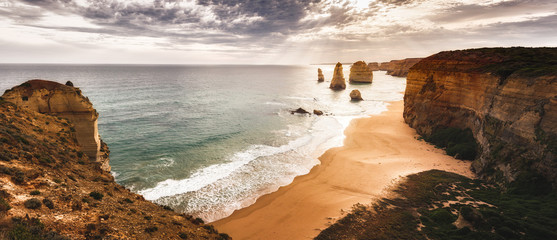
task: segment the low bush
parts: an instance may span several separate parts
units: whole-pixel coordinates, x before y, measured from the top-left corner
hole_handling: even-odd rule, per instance
[[[468,160],[472,160],[476,159],[478,146],[471,130],[469,129],[463,129],[448,127],[450,128],[442,128],[434,130],[431,135],[424,138],[424,140],[445,149],[448,155],[452,156],[458,159]]]
[[[40,191],[38,190],[34,190],[30,192],[30,195],[40,195]]]
[[[95,191],[94,191],[90,193],[89,196],[96,200],[103,200],[101,199],[105,196],[103,194]]]
[[[40,200],[36,198],[31,198],[33,199],[29,199],[24,202],[24,206],[29,209],[37,209],[41,207],[42,205]]]
[[[44,198],[42,202],[43,202],[44,205],[50,209],[53,209],[54,208],[54,204],[53,201],[47,198]]]

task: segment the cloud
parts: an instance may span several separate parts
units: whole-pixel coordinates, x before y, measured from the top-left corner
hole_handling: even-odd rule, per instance
[[[315,60],[319,62],[338,60],[333,57],[354,56],[378,51],[407,53],[424,54],[434,51],[496,43],[521,44],[530,44],[529,38],[536,37],[538,45],[551,45],[555,37],[557,2],[550,0],[524,0],[490,1],[471,0],[465,2],[454,0],[380,0],[367,2],[354,0],[154,0],[129,1],[117,0],[6,0],[0,6],[0,41],[17,42],[22,36],[29,40],[35,37],[43,42],[54,42],[74,48],[96,45],[103,49],[134,48],[131,46],[142,46],[150,51],[175,51],[194,52],[203,51],[217,54],[234,52],[235,56],[259,54],[263,56],[284,54],[303,55],[292,51],[314,51],[316,56],[325,56],[331,60]]]

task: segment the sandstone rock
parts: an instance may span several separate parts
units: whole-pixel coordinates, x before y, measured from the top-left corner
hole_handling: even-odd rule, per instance
[[[376,71],[380,70],[379,65],[379,63],[377,62],[371,62],[369,63],[368,64],[368,69],[372,71]]]
[[[291,114],[296,114],[294,113],[303,114],[309,114],[309,112],[302,108],[299,108],[293,111],[291,111]]]
[[[33,111],[52,115],[68,119],[74,125],[76,138],[84,153],[90,158],[95,161],[101,162],[103,170],[110,171],[107,154],[101,154],[101,142],[99,136],[97,124],[98,114],[89,99],[82,95],[80,89],[70,86],[44,80],[31,80],[22,84],[7,91],[2,97],[6,101],[13,103],[23,108]]]
[[[324,114],[323,113],[321,110],[313,110],[313,112],[314,114],[319,116]]]
[[[506,182],[511,182],[524,171],[532,171],[543,176],[555,185],[557,181],[557,157],[554,152],[557,133],[557,73],[553,71],[535,71],[535,68],[548,69],[557,69],[557,67],[548,62],[541,63],[535,59],[557,59],[557,48],[495,48],[442,52],[431,56],[422,60],[411,68],[407,78],[407,84],[404,100],[404,120],[420,134],[427,136],[435,129],[441,127],[470,128],[479,146],[479,155],[473,164],[474,171],[487,180],[499,180],[494,176],[501,175]],[[530,59],[523,56],[537,56]]]
[[[323,82],[324,80],[324,76],[321,69],[319,67],[318,70],[318,82]]]
[[[379,69],[383,71],[387,71],[387,75],[389,75],[401,77],[406,77],[408,74],[410,68],[423,59],[424,58],[406,58],[408,59],[398,60],[393,60],[389,62],[384,62],[380,64]]]
[[[352,101],[359,101],[363,100],[361,96],[361,94],[359,90],[352,90],[350,93],[350,97]]]
[[[335,66],[334,70],[333,77],[331,81],[330,88],[334,90],[336,90],[345,89],[346,87],[345,78],[344,78],[342,65],[339,61]]]
[[[358,61],[352,65],[350,70],[349,81],[352,83],[372,83],[373,77],[373,72],[369,69],[364,61]]]

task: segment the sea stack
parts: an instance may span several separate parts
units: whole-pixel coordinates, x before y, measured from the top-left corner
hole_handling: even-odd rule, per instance
[[[349,78],[349,82],[352,83],[372,83],[373,77],[373,72],[368,68],[367,64],[363,61],[357,61],[351,66]]]
[[[346,87],[345,78],[344,78],[342,65],[339,61],[335,66],[334,70],[333,77],[331,81],[330,88],[334,90],[336,90],[345,89]]]
[[[368,69],[371,71],[378,71],[379,69],[379,63],[377,62],[372,62],[368,63]]]
[[[359,101],[363,100],[363,97],[362,99],[361,94],[359,90],[352,90],[350,93],[350,97],[352,101]]]
[[[324,82],[324,76],[321,69],[319,67],[318,69],[318,82]]]
[[[59,117],[68,119],[74,126],[76,138],[83,152],[87,156],[94,161],[101,162],[101,167],[103,170],[110,171],[108,156],[108,149],[104,143],[100,140],[97,125],[98,114],[87,97],[83,96],[80,89],[69,85],[69,84],[64,85],[56,82],[43,80],[30,80],[5,92],[2,97],[3,100],[10,102],[22,108],[36,112],[52,115]]]

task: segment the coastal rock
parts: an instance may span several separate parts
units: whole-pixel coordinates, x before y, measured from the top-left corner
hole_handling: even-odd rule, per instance
[[[195,220],[192,216],[176,212],[167,207],[145,200],[142,196],[131,191],[116,183],[110,172],[101,170],[101,164],[91,161],[88,156],[82,153],[82,148],[75,139],[74,124],[67,119],[52,114],[40,113],[29,106],[18,105],[0,99],[0,168],[0,233],[0,239],[39,239],[183,239],[231,239],[224,234],[220,234],[211,226],[203,224],[201,220]],[[43,83],[39,87],[34,82],[20,89],[29,90],[28,101],[35,99],[34,95],[39,89],[58,95],[65,89],[51,83]],[[51,110],[60,109],[62,104],[55,102],[60,98],[53,96]],[[84,110],[89,110],[86,104],[72,103]],[[107,151],[108,147],[101,140],[101,151]],[[69,97],[64,100],[71,100],[75,97]],[[41,201],[30,200],[35,198]]]
[[[319,116],[323,115],[323,112],[320,110],[313,110],[313,112],[314,114]]]
[[[318,82],[323,82],[324,80],[324,76],[321,69],[319,67],[318,70]]]
[[[368,64],[368,69],[372,71],[376,71],[380,70],[379,65],[379,63],[377,62],[371,62],[369,63]]]
[[[44,80],[30,80],[5,92],[2,99],[28,110],[68,119],[73,124],[77,141],[81,147],[82,151],[91,159],[101,163],[104,171],[110,171],[108,155],[107,151],[101,152],[101,141],[99,137],[97,122],[98,114],[89,99],[82,95],[81,90],[72,86]]]
[[[358,61],[352,65],[350,70],[349,81],[351,83],[372,83],[373,79],[373,74],[372,70],[370,70],[364,61]]]
[[[557,48],[488,48],[442,52],[424,59],[411,68],[407,78],[407,85],[404,99],[405,103],[404,120],[420,134],[427,136],[439,128],[451,127],[463,129],[470,128],[479,146],[479,155],[473,163],[473,168],[477,174],[486,179],[495,181],[512,182],[522,174],[534,173],[542,176],[555,185],[557,181],[556,143],[557,135],[557,66],[549,60],[557,58]],[[542,62],[538,59],[548,59]]]
[[[361,96],[361,94],[359,90],[352,90],[350,93],[350,97],[352,101],[359,101],[363,100]]]
[[[345,78],[344,78],[342,65],[339,61],[335,66],[334,70],[333,77],[331,81],[330,88],[334,90],[336,90],[345,89],[346,87]]]
[[[293,111],[291,111],[291,114],[296,114],[294,113],[301,114],[309,114],[309,112],[302,108],[299,108]]]
[[[380,64],[379,69],[383,71],[387,71],[387,75],[395,76],[400,77],[405,77],[408,75],[410,68],[424,58],[406,58],[408,59],[398,60],[393,60],[389,62],[384,62]]]

